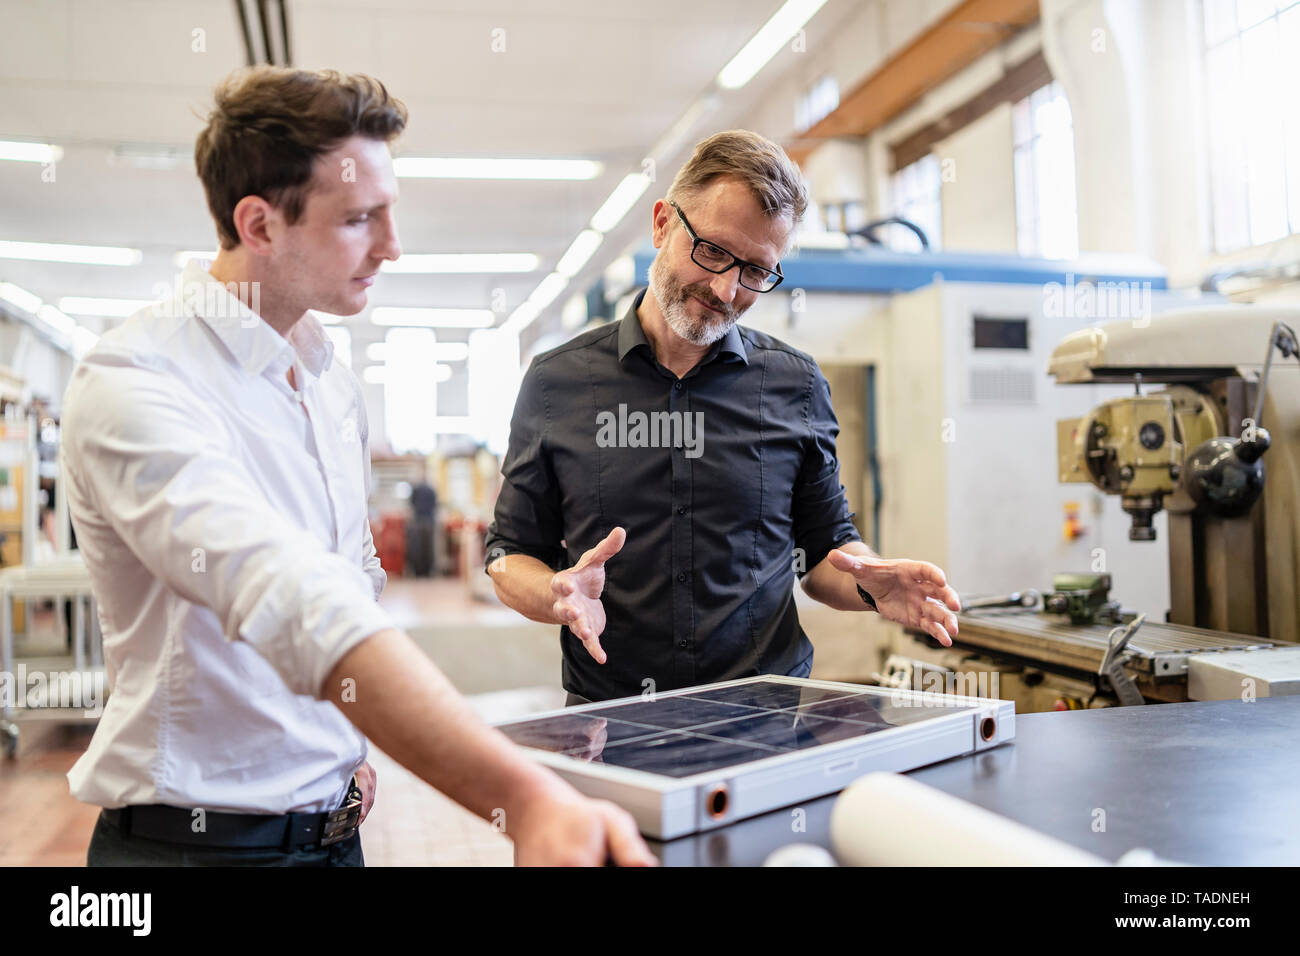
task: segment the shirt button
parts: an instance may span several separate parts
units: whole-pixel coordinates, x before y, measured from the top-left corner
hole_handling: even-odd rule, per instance
[[[687,509],[683,506],[679,506],[676,512],[680,515],[684,515]]]
[[[677,575],[678,582],[686,582],[686,575],[683,571]]]
[[[680,381],[676,381],[673,386],[675,390],[679,390],[682,388],[682,384]]]
[[[683,640],[679,641],[678,647],[684,650],[688,647],[688,641],[683,639]]]

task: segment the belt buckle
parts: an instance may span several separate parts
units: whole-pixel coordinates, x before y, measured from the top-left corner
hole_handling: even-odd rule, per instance
[[[348,838],[356,832],[361,817],[362,801],[358,798],[352,798],[342,807],[328,813],[323,824],[320,845],[327,846]]]

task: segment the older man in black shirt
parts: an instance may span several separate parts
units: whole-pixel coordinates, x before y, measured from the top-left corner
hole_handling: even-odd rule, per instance
[[[814,651],[798,621],[792,593],[796,575],[812,598],[843,610],[874,610],[950,645],[960,602],[940,569],[923,561],[881,559],[862,543],[850,519],[835,452],[836,423],[825,378],[810,356],[735,322],[756,300],[781,282],[779,261],[807,204],[799,173],[778,146],[753,133],[731,130],[703,141],[653,212],[654,261],[648,286],[620,322],[587,332],[533,360],[519,389],[496,514],[488,536],[488,569],[501,600],[531,619],[562,625],[563,683],[572,704],[761,674],[808,676]]]

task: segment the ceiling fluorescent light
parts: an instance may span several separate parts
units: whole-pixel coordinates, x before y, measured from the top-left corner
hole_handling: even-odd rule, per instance
[[[525,301],[510,315],[500,328],[501,332],[517,336],[521,332],[539,316],[541,310],[532,301]]]
[[[393,160],[394,172],[398,177],[413,178],[524,180],[590,180],[599,175],[603,168],[600,163],[587,160],[559,159],[453,158],[402,157]]]
[[[62,159],[63,151],[61,147],[49,144],[15,141],[0,141],[0,160],[41,163],[56,163]]]
[[[500,253],[496,254],[407,254],[394,261],[385,261],[380,270],[386,273],[425,274],[504,273],[524,273],[537,270],[540,263],[538,255],[524,253]]]
[[[0,298],[7,302],[28,313],[35,314],[44,302],[40,297],[12,283],[6,282],[0,282]]]
[[[12,283],[0,282],[0,298],[35,317],[37,321],[52,330],[64,339],[71,338],[75,354],[79,358],[96,340],[97,336],[58,309],[51,305],[43,303],[40,297]]]
[[[173,145],[140,143],[122,143],[112,147],[108,159],[110,165],[155,170],[173,170],[193,162],[193,149]]]
[[[585,266],[602,242],[603,236],[595,230],[587,229],[580,233],[560,259],[555,269],[556,273],[567,278],[572,278]]]
[[[89,246],[0,240],[0,258],[96,265],[131,266],[139,264],[143,254],[137,249],[103,246]]]
[[[827,0],[788,0],[719,73],[717,77],[717,84],[724,89],[732,90],[744,87],[772,58],[823,6]]]
[[[58,301],[58,308],[66,314],[73,315],[122,318],[130,315],[151,304],[151,300],[126,299],[114,298],[64,297]]]
[[[371,314],[371,320],[375,325],[441,328],[487,328],[495,323],[495,315],[491,310],[483,309],[412,308],[402,307],[376,307]]]
[[[548,307],[553,303],[569,284],[569,278],[554,271],[546,277],[500,327],[500,331],[516,335],[529,325]]]
[[[59,332],[65,335],[71,335],[77,327],[77,323],[72,319],[51,305],[41,305],[36,314],[38,318]]]
[[[591,228],[602,233],[608,233],[623,219],[650,186],[650,178],[643,173],[627,174],[589,221]]]
[[[528,301],[532,302],[539,312],[546,309],[562,293],[569,283],[569,279],[557,273],[550,273],[530,295]]]

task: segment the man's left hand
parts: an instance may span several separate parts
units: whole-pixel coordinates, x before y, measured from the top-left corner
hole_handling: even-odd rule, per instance
[[[376,770],[366,761],[354,774],[358,786],[362,794],[362,803],[361,814],[358,825],[364,821],[374,803],[377,781]]]
[[[903,559],[882,559],[850,554],[838,548],[831,551],[828,556],[832,566],[853,576],[861,587],[871,595],[881,615],[906,627],[924,631],[936,638],[943,646],[951,646],[953,638],[959,631],[955,612],[961,609],[958,594],[948,585],[943,570],[928,562]]]

